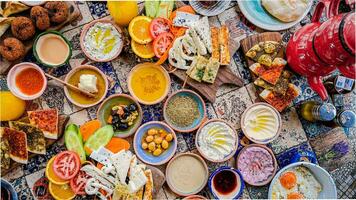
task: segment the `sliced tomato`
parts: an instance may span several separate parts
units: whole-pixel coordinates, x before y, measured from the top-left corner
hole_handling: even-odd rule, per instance
[[[156,56],[156,57],[160,58],[168,49],[171,45],[171,44],[174,40],[174,38],[173,34],[169,33],[163,33],[157,37],[154,41],[153,44],[154,52]]]
[[[164,33],[168,33],[170,32],[171,22],[167,19],[159,17],[154,19],[153,18],[152,23],[151,21],[149,29],[150,29],[150,34],[153,39],[157,38],[160,34]]]
[[[90,176],[83,171],[80,170],[74,178],[70,180],[70,186],[73,192],[78,195],[85,195],[85,186],[88,179],[91,178]]]
[[[78,172],[79,171],[81,166],[80,161],[80,159],[77,153],[70,151],[64,151],[56,155],[55,159],[53,162],[53,170],[55,174],[56,175],[61,179],[65,180],[69,180],[75,177]]]

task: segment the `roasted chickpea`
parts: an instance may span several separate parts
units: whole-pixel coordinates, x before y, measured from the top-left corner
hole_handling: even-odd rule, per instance
[[[162,130],[161,131],[163,132],[160,132],[160,136],[163,138],[165,138],[167,134],[167,132]]]
[[[147,136],[145,140],[147,141],[145,142],[152,142],[154,138],[152,138],[154,137],[150,135],[148,136]]]
[[[148,131],[148,135],[155,135],[159,132],[155,129],[149,129]]]
[[[156,149],[153,153],[154,156],[159,156],[162,152],[162,150],[160,149]]]
[[[169,143],[165,140],[163,140],[161,145],[163,149],[167,149],[169,147]]]
[[[143,144],[142,142],[142,147],[143,149],[147,149],[148,148],[148,144],[144,142]]]
[[[163,139],[160,137],[158,137],[154,139],[154,142],[157,144],[161,144]]]
[[[164,138],[168,141],[166,142],[169,142],[173,140],[173,136],[171,133],[169,134]]]
[[[156,148],[156,146],[154,142],[150,142],[148,145],[148,149],[152,151],[154,151]]]

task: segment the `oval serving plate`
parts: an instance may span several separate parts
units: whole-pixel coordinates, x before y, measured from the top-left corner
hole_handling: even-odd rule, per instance
[[[215,4],[209,8],[204,7],[199,1],[195,0],[189,0],[190,5],[191,5],[196,12],[202,15],[207,16],[215,16],[220,14],[226,10],[229,7],[231,0],[217,1],[216,4]]]
[[[133,141],[133,148],[134,146],[135,153],[140,160],[148,164],[153,165],[161,165],[169,161],[174,155],[176,151],[177,147],[177,138],[175,133],[173,129],[172,129],[166,124],[162,122],[158,121],[152,121],[144,124],[139,127],[135,134]],[[150,128],[158,128],[163,129],[169,133],[173,134],[173,140],[169,143],[169,147],[162,153],[159,156],[155,156],[145,150],[141,147],[142,140],[145,134]]]
[[[128,130],[119,131],[121,130],[115,131],[115,136],[122,138],[128,137],[129,136],[133,134],[141,124],[143,118],[142,114],[142,110],[140,104],[134,99],[130,96],[125,94],[115,94],[117,95],[112,95],[103,101],[97,111],[97,117],[100,121],[102,125],[104,125],[108,124],[107,121],[111,113],[111,108],[116,105],[120,105],[118,104],[124,105],[135,104],[137,108],[138,116],[134,121],[132,126],[129,126]]]
[[[288,23],[280,21],[268,13],[263,7],[261,3],[261,0],[238,0],[237,2],[240,10],[247,19],[253,24],[263,29],[273,31],[278,31],[287,29],[297,24],[307,15],[310,10],[312,6],[312,1],[309,1],[308,7],[302,15],[296,20]]]
[[[166,101],[165,102],[163,109],[163,113],[164,119],[170,127],[179,132],[191,132],[197,129],[201,125],[204,120],[206,116],[206,109],[205,104],[202,98],[198,94],[191,90],[183,89],[178,91],[177,91],[168,97]],[[185,127],[180,127],[176,125],[171,121],[167,115],[166,111],[169,101],[176,96],[188,96],[192,98],[197,102],[198,106],[199,114],[199,118],[195,119],[193,123],[189,126]]]

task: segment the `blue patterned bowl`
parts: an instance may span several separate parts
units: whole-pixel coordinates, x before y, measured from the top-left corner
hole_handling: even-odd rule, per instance
[[[183,89],[176,92],[169,96],[164,105],[163,110],[163,114],[165,122],[171,127],[175,130],[179,132],[191,132],[197,129],[201,124],[204,120],[206,116],[206,108],[205,104],[203,100],[198,94],[191,90],[190,90]],[[175,125],[167,115],[166,110],[168,104],[172,98],[177,96],[187,96],[192,98],[198,104],[199,116],[198,118],[194,120],[193,124],[189,126],[185,127],[180,127]]]
[[[1,187],[8,191],[9,197],[10,197],[9,200],[17,200],[18,198],[18,196],[14,188],[9,182],[4,179],[1,178]]]
[[[244,188],[244,181],[240,171],[231,167],[223,166],[215,170],[210,176],[208,182],[208,186],[210,190],[210,191],[216,199],[237,199],[242,195]],[[237,184],[235,189],[234,190],[234,191],[229,194],[225,195],[219,194],[218,193],[215,188],[213,182],[216,175],[220,172],[228,170],[234,173],[236,177],[237,181]]]
[[[133,146],[135,151],[135,153],[140,160],[148,164],[153,165],[161,165],[169,161],[174,155],[176,151],[177,147],[177,140],[176,135],[173,129],[172,129],[166,124],[162,122],[158,121],[152,121],[146,123],[139,127],[135,134],[133,142]],[[163,153],[158,156],[155,156],[150,153],[142,148],[141,145],[144,136],[147,131],[152,128],[156,128],[163,129],[169,133],[173,133],[173,139],[169,144],[169,148],[164,151]]]
[[[190,0],[189,2],[190,4],[196,12],[202,15],[207,16],[214,16],[218,15],[223,12],[229,7],[231,0],[215,1],[217,2],[213,5],[209,7],[206,7],[203,5],[198,1],[194,0]]]
[[[308,7],[302,15],[295,21],[287,23],[279,20],[271,15],[264,9],[262,5],[261,0],[238,0],[237,2],[240,10],[243,14],[250,22],[259,27],[266,30],[274,31],[278,31],[287,29],[295,25],[301,21],[308,13],[310,10],[312,6],[312,1],[309,2]]]

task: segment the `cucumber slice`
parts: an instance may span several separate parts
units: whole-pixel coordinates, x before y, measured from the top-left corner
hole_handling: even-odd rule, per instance
[[[157,11],[156,17],[162,17],[168,19],[170,16],[172,12],[174,5],[174,0],[162,0],[159,6],[158,13]]]
[[[89,149],[92,151],[99,149],[102,146],[104,146],[109,143],[114,134],[114,131],[112,126],[110,125],[105,125],[99,129],[91,136],[88,139],[84,145],[84,149]],[[88,151],[84,151],[88,154],[90,153]]]
[[[78,126],[74,124],[71,124],[66,127],[64,138],[65,136],[65,144],[67,149],[71,151],[76,152],[79,156],[82,163],[86,160],[86,156],[85,153],[81,136],[79,134],[79,130]]]
[[[151,0],[146,0],[145,3],[145,8],[146,16],[153,18],[155,17],[159,7],[159,3],[160,4],[158,0],[153,1]]]

